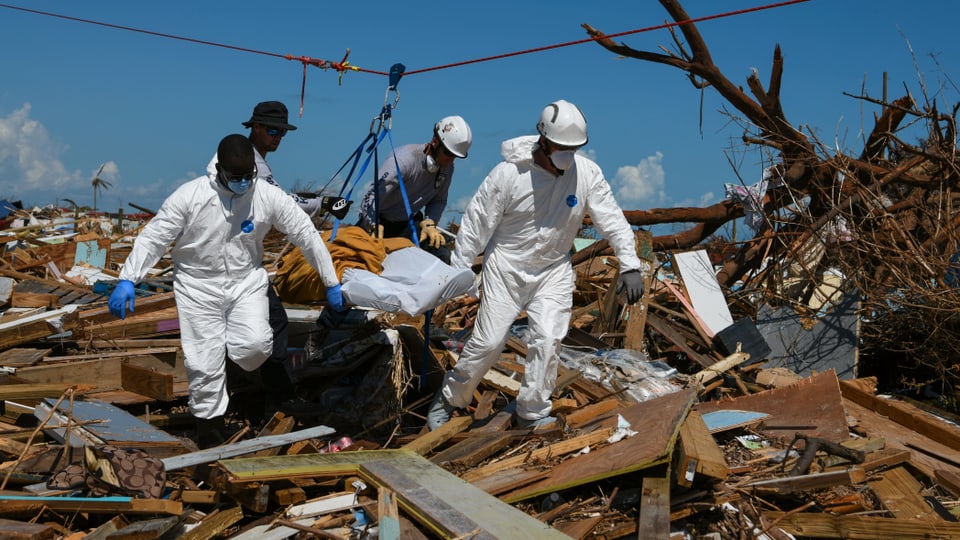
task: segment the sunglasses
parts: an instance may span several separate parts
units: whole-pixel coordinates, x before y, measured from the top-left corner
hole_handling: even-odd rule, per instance
[[[256,167],[251,171],[244,173],[229,173],[218,163],[217,167],[224,180],[228,182],[234,182],[246,180],[251,182],[256,177],[257,173]]]
[[[275,128],[263,127],[267,135],[273,137],[278,136],[282,137],[286,134],[288,130],[284,128]]]

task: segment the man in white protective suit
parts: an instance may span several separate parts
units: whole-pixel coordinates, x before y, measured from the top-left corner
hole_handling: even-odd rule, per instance
[[[620,263],[620,283],[630,304],[639,300],[643,293],[643,276],[650,268],[636,256],[635,237],[597,163],[575,152],[588,142],[586,119],[578,107],[562,99],[546,106],[537,125],[539,136],[522,136],[502,143],[503,161],[491,170],[469,203],[461,222],[451,263],[455,268],[470,267],[476,256],[484,252],[482,296],[476,321],[453,370],[447,372],[427,414],[427,426],[432,430],[447,422],[455,409],[466,407],[472,400],[473,392],[487,371],[497,362],[516,318],[525,310],[528,317],[530,339],[515,415],[518,429],[533,429],[549,425],[557,419],[551,415],[551,394],[555,388],[561,342],[569,329],[575,278],[570,259],[573,241],[586,213],[590,214],[594,227],[609,241]]]
[[[382,232],[383,238],[412,237],[411,220],[418,231],[420,247],[436,256],[445,263],[450,264],[450,252],[443,234],[437,227],[446,206],[449,188],[454,174],[454,162],[456,158],[466,159],[472,142],[472,132],[465,120],[459,116],[447,116],[438,121],[434,126],[432,139],[427,144],[411,144],[400,146],[384,161],[376,188],[372,185],[362,198],[359,225],[372,234]],[[406,195],[406,204],[400,183],[401,178]]]
[[[255,425],[269,420],[278,411],[302,419],[321,412],[316,404],[298,397],[294,383],[287,372],[286,363],[288,356],[289,330],[289,320],[281,299],[277,294],[272,284],[266,288],[269,305],[269,318],[273,334],[273,352],[252,378],[259,379],[264,390],[264,402],[260,411],[249,407],[243,408],[247,418]],[[281,101],[262,101],[255,106],[249,119],[241,124],[249,130],[248,138],[254,149],[258,183],[268,183],[282,188],[276,180],[266,159],[267,154],[277,151],[282,141],[289,132],[297,130],[296,126],[289,123],[287,107]],[[313,193],[302,193],[288,192],[289,196],[311,217],[326,213],[343,220],[350,208],[352,202],[336,196],[323,196]],[[218,157],[215,153],[207,167],[208,174],[217,175]]]
[[[189,388],[189,408],[197,423],[198,447],[209,448],[225,441],[224,417],[229,401],[226,385],[226,357],[248,372],[257,369],[270,355],[273,348],[272,331],[268,320],[267,271],[262,265],[264,236],[274,227],[302,250],[307,260],[321,276],[330,307],[342,310],[343,298],[331,256],[307,214],[281,188],[258,180],[253,145],[242,133],[225,136],[218,144],[216,174],[209,173],[184,184],[166,199],[156,215],[141,231],[119,274],[119,281],[108,302],[111,313],[123,320],[127,310],[134,311],[135,286],[158,261],[171,243],[174,268],[174,288]]]

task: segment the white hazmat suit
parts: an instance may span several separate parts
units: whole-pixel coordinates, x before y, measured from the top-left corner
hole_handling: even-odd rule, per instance
[[[636,254],[635,237],[598,165],[580,154],[575,157],[575,165],[558,177],[534,163],[533,154],[537,147],[538,136],[526,136],[505,141],[502,145],[503,161],[489,173],[468,205],[461,223],[451,264],[456,267],[471,267],[477,254],[484,253],[483,274],[483,294],[474,328],[453,370],[447,372],[440,392],[452,407],[463,408],[472,401],[472,394],[485,373],[496,363],[508,337],[511,325],[524,309],[528,314],[530,337],[522,382],[517,399],[517,416],[531,421],[550,416],[552,392],[555,388],[561,342],[569,328],[575,279],[570,260],[570,251],[585,214],[589,212],[595,227],[609,242],[619,260],[621,273],[631,270],[650,271]]]
[[[274,185],[256,180],[244,195],[236,195],[219,183],[216,172],[185,183],[166,199],[157,214],[140,233],[120,273],[119,279],[137,283],[157,262],[173,241],[174,285],[185,365],[189,382],[189,408],[195,417],[206,419],[224,415],[228,404],[225,365],[225,355],[248,372],[256,369],[270,356],[272,349],[272,331],[268,321],[267,273],[262,265],[264,236],[274,227],[286,235],[293,244],[301,248],[306,259],[318,272],[327,287],[339,284],[330,254],[309,218],[286,192]]]

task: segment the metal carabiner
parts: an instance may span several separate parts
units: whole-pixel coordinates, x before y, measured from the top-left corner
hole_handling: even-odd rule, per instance
[[[389,77],[389,84],[385,92],[384,103],[380,114],[374,117],[371,122],[370,133],[376,135],[383,129],[385,125],[388,130],[392,129],[392,111],[397,107],[400,97],[399,91],[397,86],[405,70],[405,66],[400,63],[396,63],[391,67]],[[390,95],[392,91],[395,95],[392,105],[390,102]],[[375,124],[377,124],[376,130],[373,129]]]

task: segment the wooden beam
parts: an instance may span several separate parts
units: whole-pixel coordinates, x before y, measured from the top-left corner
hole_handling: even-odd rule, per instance
[[[430,458],[431,462],[440,465],[448,463],[454,464],[458,467],[474,467],[487,458],[509,446],[514,439],[512,434],[501,432],[484,433],[484,432],[467,438],[445,450],[436,454]]]
[[[425,455],[441,445],[447,442],[457,434],[468,428],[474,422],[471,416],[458,416],[451,419],[437,429],[429,431],[401,448],[412,451],[420,455]]]
[[[854,381],[840,380],[840,388],[842,396],[862,406],[887,417],[901,425],[944,445],[954,450],[960,451],[960,431],[954,426],[910,404],[896,400],[879,398],[865,390],[866,381],[859,379]]]
[[[768,519],[785,532],[807,538],[840,538],[852,540],[875,540],[880,538],[903,540],[928,540],[932,538],[960,538],[960,523],[937,521],[911,520],[866,516],[838,516],[820,512],[787,513],[783,512],[763,512],[763,516]]]
[[[741,486],[750,489],[755,489],[762,492],[766,490],[781,494],[832,488],[838,486],[848,486],[865,482],[866,478],[866,471],[861,467],[853,467],[846,470],[787,477],[782,477],[756,481]]]
[[[705,385],[711,381],[719,377],[725,372],[749,360],[750,356],[748,353],[741,352],[737,352],[715,363],[695,374],[691,376],[691,379],[701,385]]]
[[[161,372],[153,368],[144,368],[129,362],[121,362],[121,385],[124,390],[133,392],[161,401],[171,401],[177,398],[174,392],[174,377],[172,372]]]
[[[638,538],[670,538],[670,474],[669,467],[665,467],[662,476],[647,476],[643,477],[640,510],[638,516]]]
[[[902,466],[885,471],[876,478],[869,481],[868,485],[884,506],[888,510],[897,518],[904,519],[921,519],[931,521],[943,521],[942,517],[923,499],[922,492],[925,487]]]
[[[716,480],[724,481],[730,472],[723,452],[717,444],[699,412],[695,410],[691,410],[681,426],[678,447],[675,459],[676,480],[679,485],[686,487],[691,486],[697,474]]]
[[[183,511],[182,502],[165,499],[144,499],[119,496],[97,497],[20,496],[0,495],[0,513],[21,513],[27,511],[38,511],[44,508],[51,510],[67,512],[109,513],[162,514],[180,515]]]

